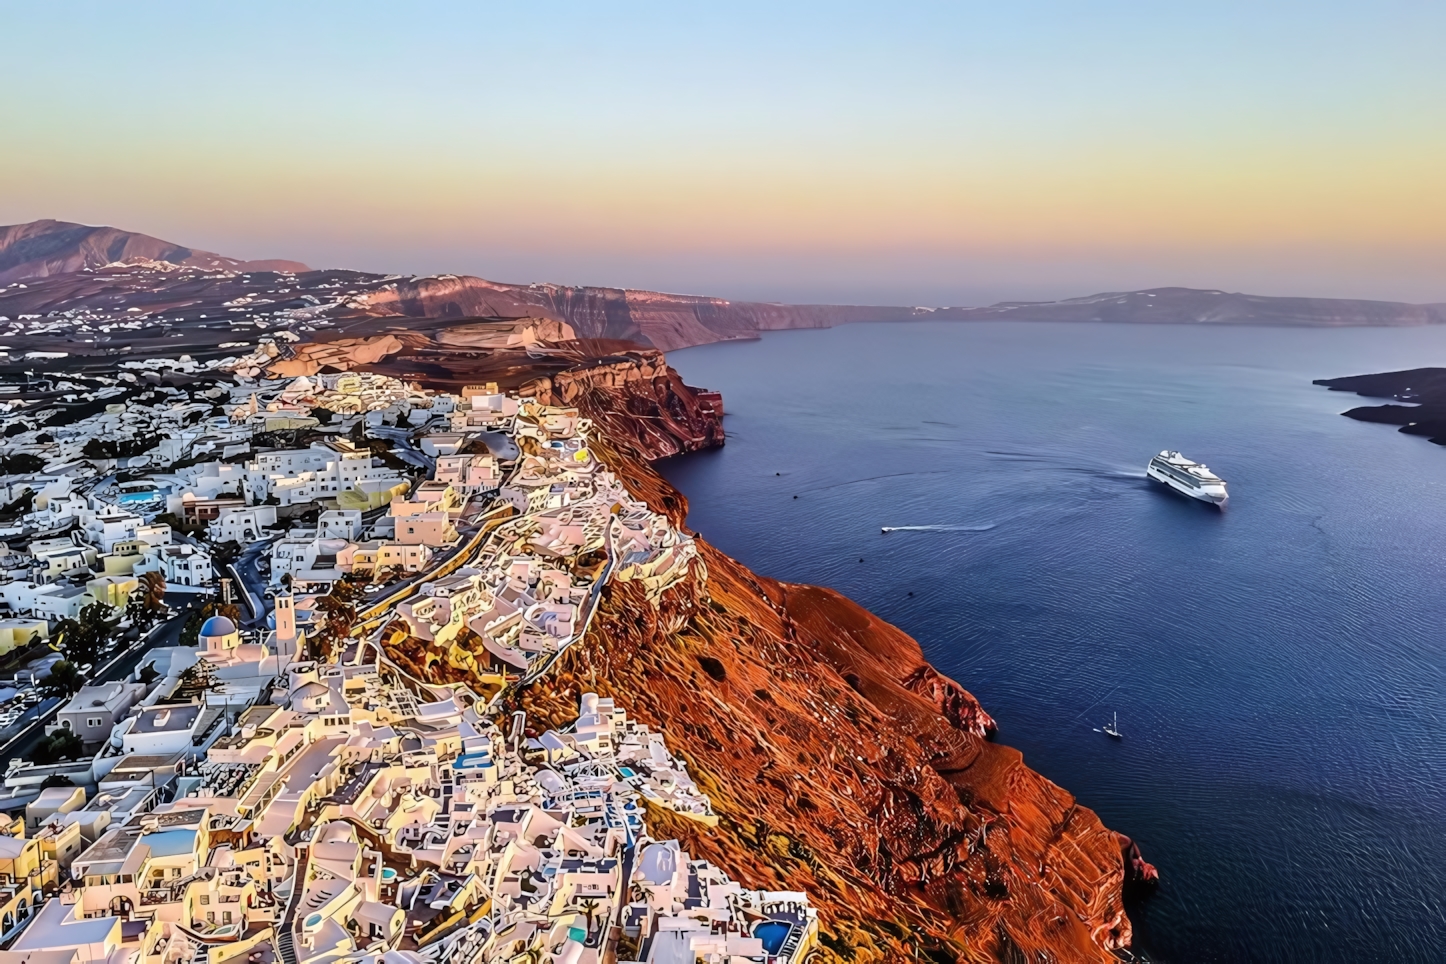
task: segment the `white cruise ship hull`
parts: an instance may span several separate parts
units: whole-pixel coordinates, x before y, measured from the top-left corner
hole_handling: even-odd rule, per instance
[[[1152,479],[1163,484],[1180,493],[1194,499],[1216,505],[1224,505],[1228,500],[1228,494],[1224,484],[1202,484],[1198,487],[1188,485],[1158,469],[1153,464],[1147,467],[1147,475]]]

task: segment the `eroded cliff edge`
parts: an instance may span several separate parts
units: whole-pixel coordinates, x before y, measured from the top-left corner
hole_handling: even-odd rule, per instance
[[[994,723],[972,695],[928,666],[916,641],[833,591],[765,579],[703,542],[704,567],[651,603],[636,582],[610,584],[587,643],[566,653],[556,673],[524,692],[520,702],[536,730],[571,722],[582,690],[617,696],[634,716],[664,731],[722,818],[715,829],[655,810],[649,822],[748,885],[806,890],[823,914],[827,958],[842,961],[1108,961],[1132,939],[1122,894],[1128,875],[1153,874],[1129,843],[1066,792],[1027,767],[1018,751],[989,741]],[[549,401],[577,405],[597,424],[597,452],[637,496],[681,526],[687,501],[651,468],[653,458],[722,443],[717,400],[686,386],[654,351],[537,375],[528,387]]]

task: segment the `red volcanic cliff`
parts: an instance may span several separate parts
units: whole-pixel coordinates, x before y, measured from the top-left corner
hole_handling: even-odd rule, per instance
[[[720,341],[757,338],[762,331],[796,328],[824,327],[849,321],[890,319],[902,312],[912,315],[913,309],[734,302],[719,298],[614,288],[503,284],[469,276],[445,275],[400,280],[355,300],[353,318],[402,316],[438,319],[488,318],[509,319],[532,317],[553,319],[567,323],[583,338],[626,340],[668,350]]]
[[[704,565],[651,604],[635,582],[610,584],[586,644],[569,650],[554,673],[520,697],[534,730],[571,722],[582,690],[617,696],[630,713],[665,732],[721,818],[716,829],[656,809],[648,816],[657,832],[681,838],[692,854],[712,860],[749,886],[806,890],[822,911],[825,961],[1112,961],[1132,937],[1121,894],[1128,874],[1153,873],[1126,840],[1108,829],[1070,794],[1028,768],[1017,751],[989,741],[994,723],[971,694],[927,665],[916,641],[833,591],[763,578],[701,542]],[[718,415],[658,359],[647,357],[628,375],[619,361],[584,372],[548,375],[551,398],[578,404],[602,431],[593,446],[636,495],[683,525],[687,502],[652,470],[648,459],[708,442]],[[683,433],[671,443],[630,427],[629,412],[640,407],[666,412]]]
[[[522,394],[533,394],[552,403],[575,406],[585,410],[613,445],[634,452],[647,452],[651,460],[724,444],[721,404],[716,393],[702,392],[685,385],[676,371],[667,365],[662,353],[642,348],[617,354],[522,385]]]

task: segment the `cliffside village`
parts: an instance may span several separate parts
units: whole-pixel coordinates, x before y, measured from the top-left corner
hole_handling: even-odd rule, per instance
[[[703,562],[692,539],[633,498],[588,446],[592,425],[577,412],[481,385],[439,394],[380,375],[343,371],[283,380],[261,378],[261,357],[223,368],[182,359],[124,363],[113,376],[44,376],[0,387],[0,677],[16,679],[0,719],[7,752],[41,729],[63,759],[11,758],[0,798],[0,964],[613,964],[797,964],[817,946],[817,918],[804,893],[749,890],[648,829],[649,812],[668,812],[710,827],[718,821],[669,736],[628,717],[626,701],[582,694],[575,724],[539,732],[500,707],[585,637],[606,582],[635,580],[652,602]],[[107,641],[67,688],[55,682],[74,639],[102,619]]]

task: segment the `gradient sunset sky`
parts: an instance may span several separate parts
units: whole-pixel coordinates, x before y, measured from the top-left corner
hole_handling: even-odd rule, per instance
[[[1113,2],[948,2],[944,3],[171,3],[0,3],[0,224],[48,217],[121,227],[228,254],[396,272],[467,272],[502,280],[604,284],[777,300],[956,305],[1176,284],[1275,293],[1446,302],[1446,3],[1436,2]]]

